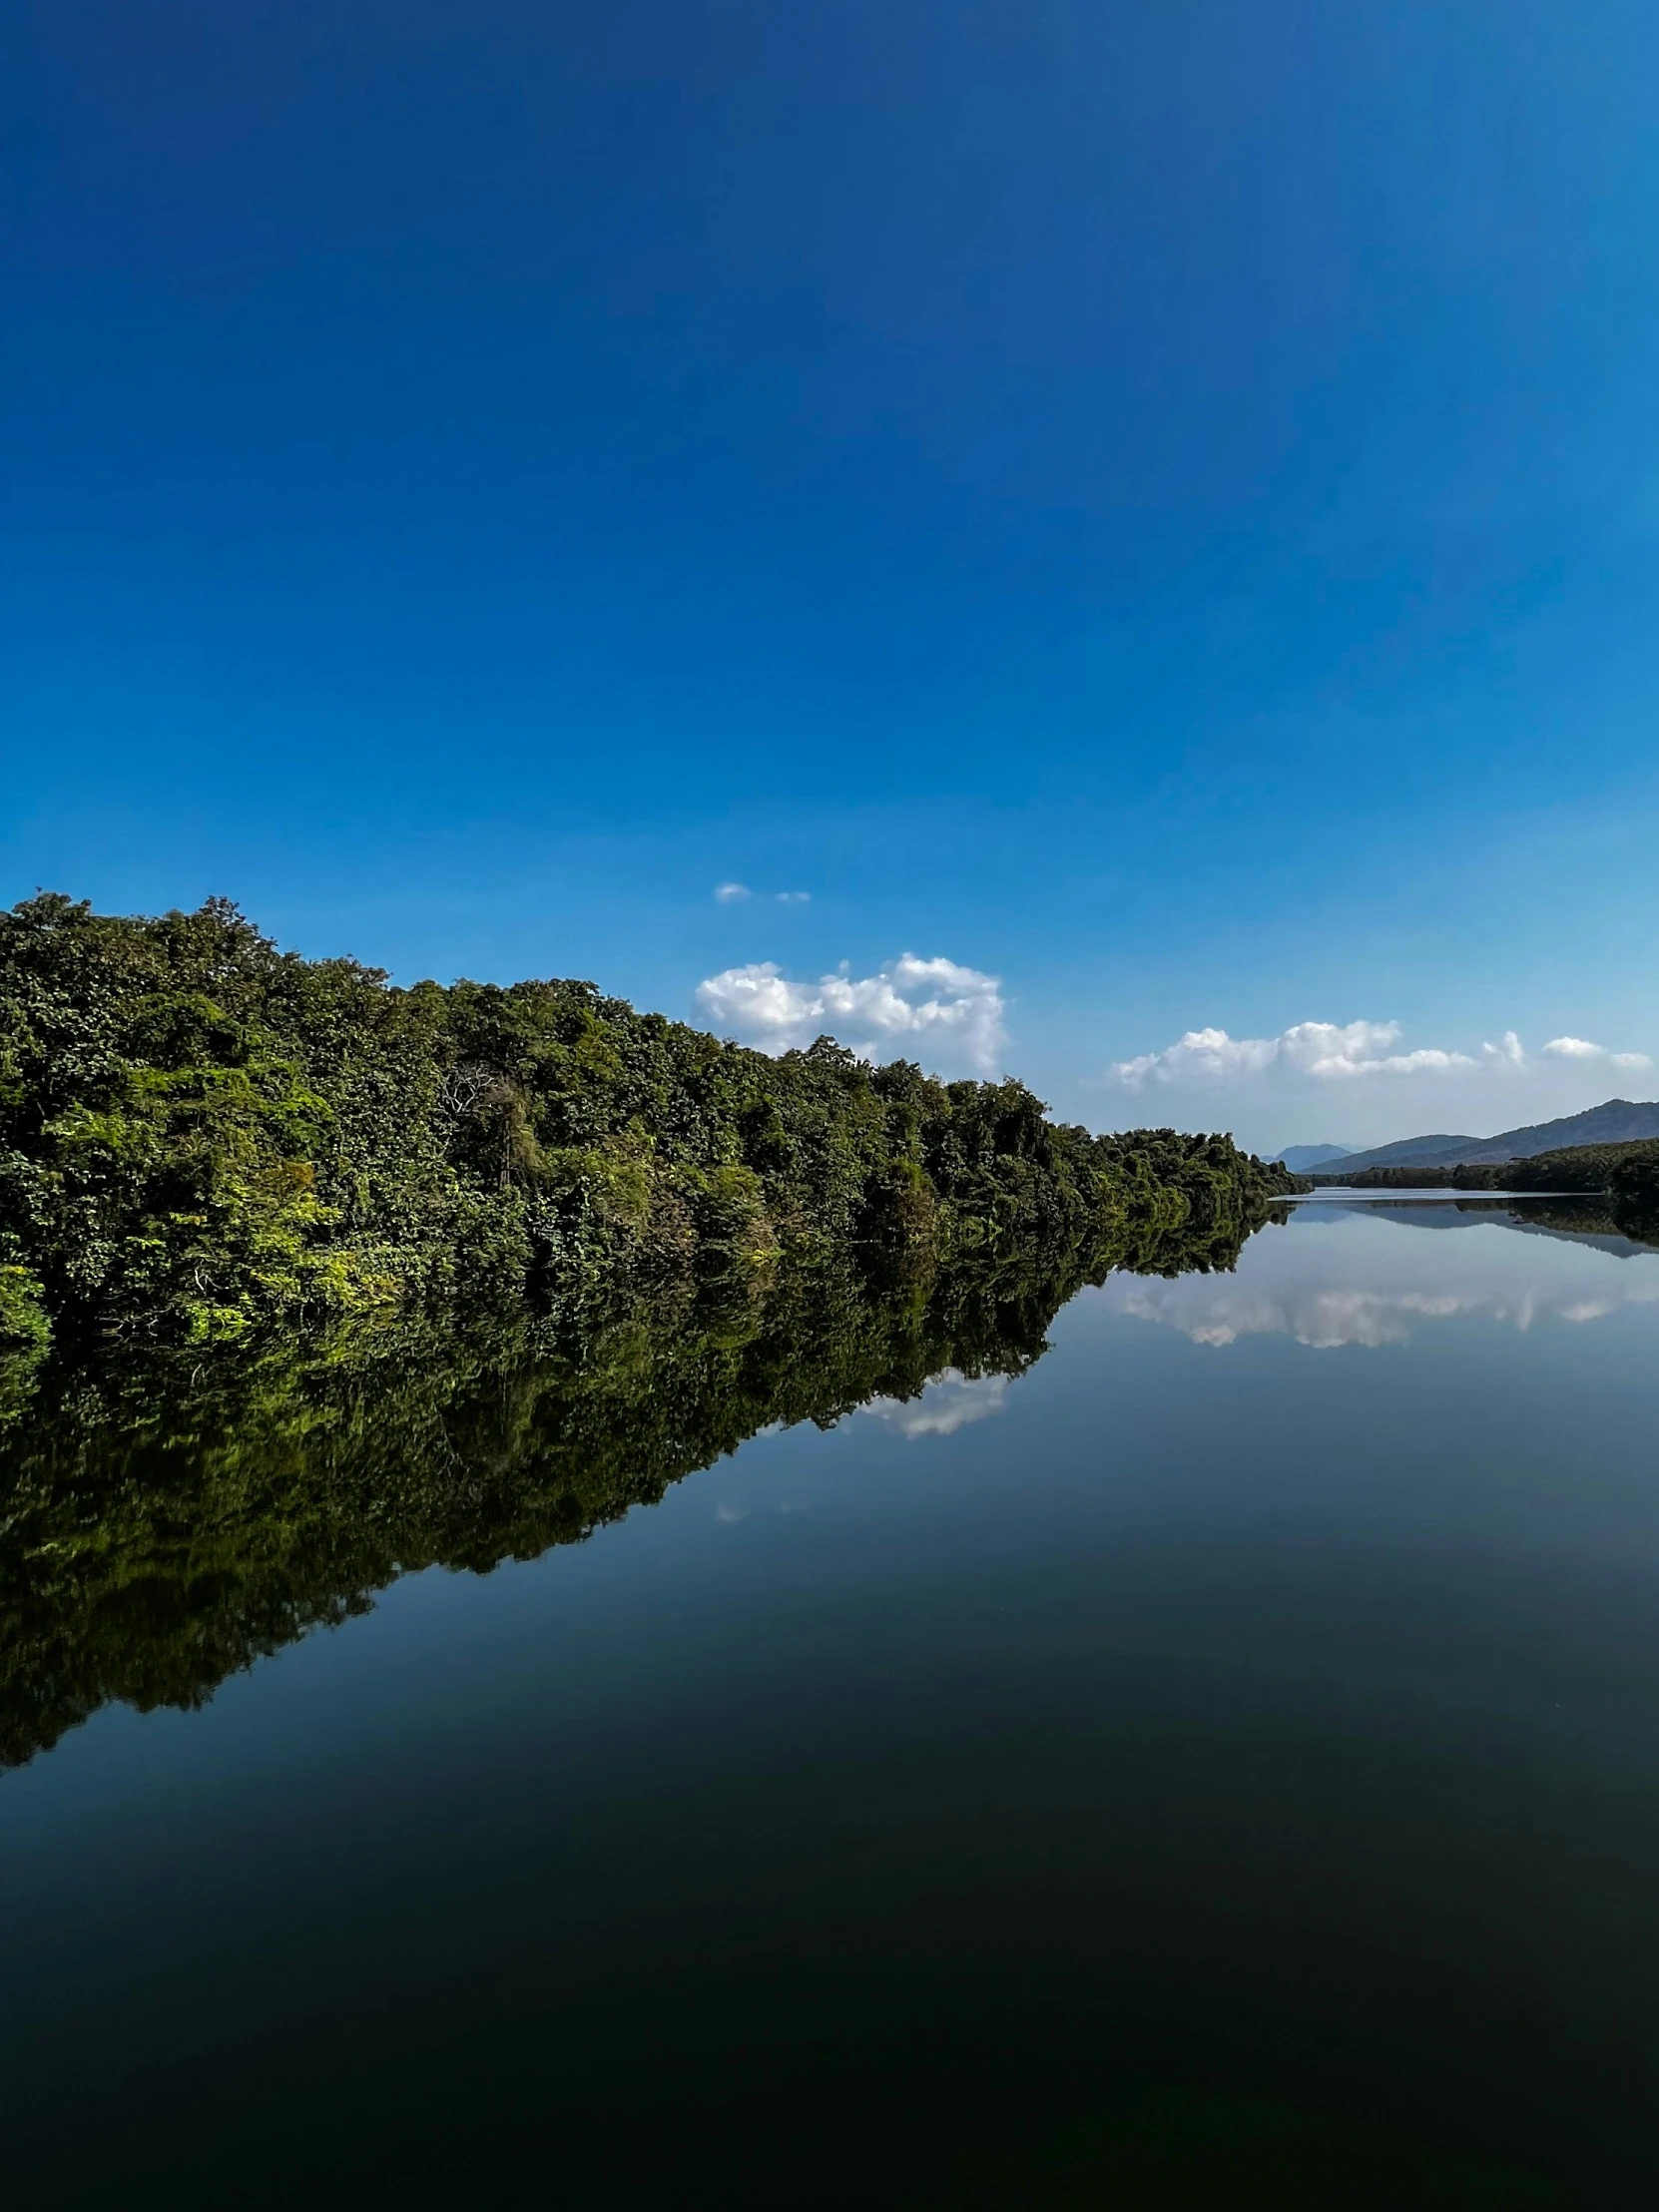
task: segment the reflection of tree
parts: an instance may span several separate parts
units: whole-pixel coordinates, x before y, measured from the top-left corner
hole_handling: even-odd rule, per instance
[[[1043,1354],[1048,1321],[1075,1289],[1119,1266],[1154,1274],[1231,1268],[1247,1230],[1152,1230],[1089,1254],[1026,1252],[1019,1268],[893,1269],[880,1280],[846,1267],[784,1275],[766,1292],[642,1308],[560,1334],[519,1310],[492,1324],[408,1320],[352,1340],[288,1344],[258,1359],[177,1355],[118,1366],[40,1371],[29,1411],[0,1435],[0,1763],[23,1762],[108,1701],[195,1708],[228,1676],[310,1631],[368,1609],[374,1589],[432,1563],[478,1571],[578,1540],[774,1423],[831,1423],[867,1399],[910,1400],[944,1368],[964,1377],[1017,1376]]]
[[[1659,1210],[1646,1212],[1616,1198],[1587,1197],[1570,1199],[1538,1200],[1510,1199],[1500,1208],[1522,1224],[1568,1234],[1620,1239],[1633,1244],[1659,1247]]]

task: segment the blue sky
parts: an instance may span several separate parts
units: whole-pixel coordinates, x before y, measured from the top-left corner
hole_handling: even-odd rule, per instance
[[[1606,0],[1361,4],[672,0],[585,6],[486,0],[226,7],[221,0],[27,0],[5,17],[0,391],[0,896],[48,884],[127,910],[233,895],[285,942],[418,975],[580,973],[644,1004],[776,1042],[818,1023],[955,1071],[1006,1064],[1069,1117],[1231,1127],[1252,1144],[1491,1128],[1657,1087],[1659,913],[1659,140],[1650,121],[1659,15]]]

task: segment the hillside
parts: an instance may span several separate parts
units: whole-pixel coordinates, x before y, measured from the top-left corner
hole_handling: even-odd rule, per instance
[[[1412,1166],[1496,1165],[1580,1146],[1621,1144],[1659,1138],[1659,1103],[1614,1099],[1578,1114],[1502,1132],[1490,1138],[1444,1135],[1415,1137],[1321,1163],[1324,1170],[1345,1175],[1371,1169]]]
[[[1322,1163],[1323,1171],[1346,1174],[1372,1168],[1450,1165],[1466,1160],[1473,1149],[1488,1141],[1469,1136],[1434,1134],[1402,1140],[1363,1152],[1345,1155]]]

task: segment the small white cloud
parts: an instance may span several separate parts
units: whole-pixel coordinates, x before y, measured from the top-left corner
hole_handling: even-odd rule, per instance
[[[737,1524],[748,1517],[748,1509],[722,1502],[715,1509],[715,1518],[720,1522],[726,1524]]]
[[[1625,1071],[1636,1071],[1650,1069],[1654,1063],[1648,1055],[1638,1052],[1616,1052],[1588,1040],[1571,1036],[1563,1036],[1548,1041],[1543,1048],[1544,1052],[1559,1058],[1585,1062],[1602,1062]]]
[[[1257,1076],[1276,1064],[1320,1080],[1347,1080],[1365,1076],[1439,1073],[1470,1069],[1478,1064],[1466,1054],[1431,1047],[1398,1054],[1387,1050],[1400,1036],[1398,1023],[1361,1020],[1342,1025],[1313,1021],[1297,1023],[1271,1038],[1234,1038],[1218,1027],[1188,1032],[1165,1050],[1111,1065],[1109,1076],[1130,1089],[1142,1089],[1148,1081],[1165,1084],[1196,1080],[1223,1080]],[[1502,1047],[1485,1047],[1488,1057],[1506,1064],[1520,1057],[1519,1040],[1509,1031]]]
[[[737,881],[725,881],[715,887],[714,895],[718,902],[729,903],[748,899],[754,895],[746,885]]]
[[[777,902],[787,904],[801,904],[810,902],[811,892],[803,891],[784,891],[776,894]]]
[[[787,978],[775,962],[758,962],[732,968],[699,983],[698,1004],[724,1031],[775,1055],[808,1044],[828,1029],[872,1062],[917,1048],[988,1071],[998,1064],[1005,1040],[1000,979],[943,958],[923,959],[907,952],[874,975],[856,979],[845,968],[808,983]]]

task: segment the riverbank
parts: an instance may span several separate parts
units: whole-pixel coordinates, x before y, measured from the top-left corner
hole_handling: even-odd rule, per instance
[[[1075,1253],[1143,1232],[1232,1236],[1302,1181],[1239,1150],[1228,1137],[1152,1129],[1105,1136],[1051,1120],[1018,1080],[942,1082],[907,1062],[874,1067],[828,1037],[777,1059],[633,1007],[580,980],[394,987],[381,969],[284,952],[226,900],[149,919],[100,915],[60,894],[41,894],[0,917],[0,1346],[36,1358],[51,1338],[238,1342],[264,1331],[459,1301],[522,1302],[541,1310],[670,1279],[760,1276],[784,1263],[862,1254],[882,1262]]]

